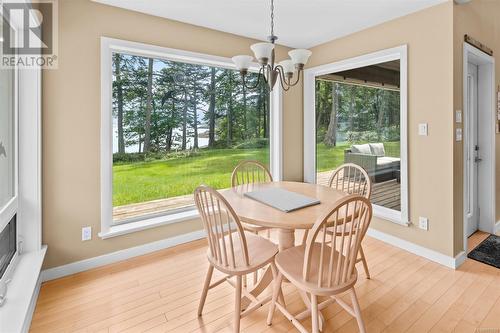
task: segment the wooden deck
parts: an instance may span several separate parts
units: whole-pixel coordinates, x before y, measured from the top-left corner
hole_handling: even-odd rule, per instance
[[[41,289],[30,331],[34,333],[43,332],[231,332],[231,326],[234,292],[228,284],[223,284],[209,292],[203,316],[198,318],[196,313],[207,265],[205,241],[198,241],[44,283]],[[500,332],[500,270],[469,259],[457,270],[453,270],[371,238],[364,239],[364,247],[372,279],[366,279],[360,266],[356,289],[368,333],[383,332]],[[276,312],[272,327],[265,323],[268,307],[265,306],[241,320],[241,333],[263,332],[270,333],[297,332],[283,316]],[[325,332],[358,332],[355,320],[335,303],[322,311],[326,321]],[[291,284],[284,284],[286,306],[294,313],[305,308],[296,289]],[[478,244],[473,235],[470,239],[470,244]],[[303,323],[310,328],[310,320]],[[348,302],[348,297],[342,297]]]
[[[400,184],[394,179],[389,181],[378,183],[374,183],[373,186],[371,199],[372,203],[388,208],[396,210],[401,210],[401,188]],[[332,173],[332,171],[323,172],[317,173],[317,183],[328,187],[328,181]]]
[[[120,223],[127,220],[148,215],[155,215],[172,210],[186,208],[194,205],[193,195],[189,194],[172,198],[162,199],[140,203],[114,207],[113,210],[113,219],[114,223]],[[400,210],[400,184],[394,180],[374,184],[372,194],[372,203],[396,210]],[[317,174],[317,178],[318,184],[327,186],[332,171],[322,172]]]
[[[153,215],[172,210],[186,208],[194,205],[194,198],[192,194],[181,196],[172,198],[162,199],[145,202],[141,203],[119,206],[113,208],[113,222],[118,223],[138,217],[142,217],[145,215]]]

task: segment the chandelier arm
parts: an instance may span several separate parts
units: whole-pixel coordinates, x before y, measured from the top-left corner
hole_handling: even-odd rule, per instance
[[[262,71],[263,73],[263,66],[262,66],[257,74],[258,79],[257,80],[256,84],[252,86],[247,85],[245,78],[245,75],[242,76],[243,83],[246,88],[250,90],[254,90],[255,89],[259,86],[260,82],[261,76],[263,76]],[[264,80],[267,82],[265,78],[264,76]]]
[[[304,70],[297,70],[297,76],[296,80],[293,84],[289,84],[290,87],[292,87],[298,84],[299,81],[301,76],[301,72]]]
[[[283,67],[281,65],[277,65],[279,66],[276,66],[276,70],[278,71],[279,75],[279,80],[281,84],[282,89],[286,92],[287,91],[290,89],[290,86],[285,80],[283,72],[284,73]]]

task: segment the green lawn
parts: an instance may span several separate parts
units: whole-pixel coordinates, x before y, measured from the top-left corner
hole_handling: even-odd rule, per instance
[[[116,206],[178,196],[192,193],[197,186],[203,183],[218,188],[225,188],[230,186],[230,178],[232,171],[239,161],[249,159],[256,159],[268,165],[268,149],[202,149],[197,153],[189,157],[181,156],[157,161],[130,163],[118,163],[113,166],[113,205]],[[348,148],[350,144],[343,144],[336,147],[328,147],[322,144],[317,145],[317,159],[318,171],[325,171],[330,170],[343,163],[344,150]],[[385,142],[385,147],[387,156],[399,156],[399,142]]]
[[[203,183],[218,188],[230,187],[230,178],[232,171],[239,161],[249,159],[256,159],[268,165],[268,149],[201,149],[196,155],[188,157],[179,157],[156,161],[125,164],[114,164],[113,169],[113,205],[116,206],[178,196],[192,193],[196,187]]]

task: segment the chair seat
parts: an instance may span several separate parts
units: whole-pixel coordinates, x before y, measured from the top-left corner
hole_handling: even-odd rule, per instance
[[[265,231],[270,229],[272,229],[267,227],[255,225],[254,224],[246,223],[243,222],[241,223],[244,230],[249,231],[255,233],[262,231]]]
[[[210,254],[210,250],[208,250],[208,259],[216,268],[224,273],[232,275],[244,275],[255,271],[265,266],[273,261],[274,257],[278,252],[278,246],[270,241],[264,238],[247,231],[244,231],[247,244],[249,263],[248,267],[244,262],[243,257],[241,243],[237,237],[233,237],[233,244],[235,260],[235,269],[232,265],[231,261],[228,266],[221,264],[213,259],[213,258]],[[230,248],[229,238],[225,236],[226,248]],[[232,258],[228,252],[228,258]]]
[[[303,279],[303,266],[305,251],[305,245],[294,247],[278,253],[275,258],[276,265],[282,274],[295,285],[301,289],[319,296],[328,296],[344,292],[353,286],[357,279],[357,272],[355,267],[352,277],[346,282],[329,287],[327,282],[328,274],[324,273],[322,287],[318,287],[319,268],[322,264],[324,272],[328,272],[331,247],[325,246],[324,251],[323,264],[319,262],[321,246],[318,242],[313,247],[311,267],[310,278],[308,282]],[[345,261],[346,257],[335,250],[334,258],[337,259],[341,256]],[[336,272],[336,264],[334,264],[333,277]]]

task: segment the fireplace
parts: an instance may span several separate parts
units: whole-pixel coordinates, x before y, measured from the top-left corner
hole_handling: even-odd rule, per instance
[[[17,250],[16,233],[16,214],[14,216],[0,233],[0,279],[2,278],[11,262]]]

